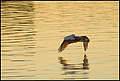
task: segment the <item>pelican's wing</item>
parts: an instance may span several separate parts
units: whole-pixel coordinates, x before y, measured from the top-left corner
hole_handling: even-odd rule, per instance
[[[88,47],[88,42],[83,42],[84,50],[86,51]]]
[[[69,41],[65,40],[64,40],[58,50],[60,52],[61,52],[66,48],[69,43],[70,45]]]
[[[69,45],[67,44],[74,43],[75,39],[73,36],[67,36],[69,37],[65,37],[64,40],[58,50],[60,52],[61,52]]]

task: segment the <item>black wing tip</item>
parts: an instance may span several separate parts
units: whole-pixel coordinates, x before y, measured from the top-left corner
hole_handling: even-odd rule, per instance
[[[60,48],[59,46],[58,53],[62,52],[61,46]]]
[[[59,51],[58,49],[58,53],[61,53],[63,51]]]

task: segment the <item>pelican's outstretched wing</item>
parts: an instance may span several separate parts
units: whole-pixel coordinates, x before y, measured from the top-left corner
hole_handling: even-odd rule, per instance
[[[66,48],[69,43],[69,41],[65,40],[64,40],[58,50],[60,52],[61,52]]]
[[[61,52],[69,45],[67,44],[74,43],[75,40],[74,36],[75,37],[73,33],[72,35],[65,37],[64,40],[58,50],[58,52]]]

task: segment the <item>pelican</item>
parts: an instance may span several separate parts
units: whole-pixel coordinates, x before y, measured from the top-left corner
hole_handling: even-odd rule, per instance
[[[86,36],[75,36],[75,34],[74,34],[64,37],[64,39],[58,50],[58,52],[62,52],[69,44],[79,42],[83,42],[84,50],[85,52],[87,50],[89,41],[90,41],[88,37]]]

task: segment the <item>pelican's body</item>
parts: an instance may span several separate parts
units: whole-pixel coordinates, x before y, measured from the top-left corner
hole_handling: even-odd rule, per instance
[[[67,46],[69,44],[79,42],[83,42],[84,50],[86,51],[88,47],[89,39],[87,36],[75,36],[75,34],[71,34],[73,35],[66,36],[64,39],[64,40],[58,50],[58,52],[62,52]]]

